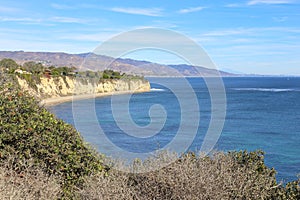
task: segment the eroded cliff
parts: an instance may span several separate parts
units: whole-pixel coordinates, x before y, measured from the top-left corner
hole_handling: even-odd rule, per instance
[[[107,93],[123,91],[140,92],[145,92],[150,91],[150,85],[148,81],[142,78],[138,79],[110,79],[106,80],[94,81],[87,79],[80,79],[72,77],[64,76],[66,77],[59,77],[51,78],[41,77],[39,81],[33,84],[24,79],[17,77],[18,82],[22,89],[27,90],[31,94],[41,99],[61,97],[75,95],[88,94]]]

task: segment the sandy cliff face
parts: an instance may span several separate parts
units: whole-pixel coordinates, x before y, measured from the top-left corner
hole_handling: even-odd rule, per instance
[[[104,93],[108,92],[123,91],[146,92],[150,90],[150,85],[147,80],[139,79],[132,79],[104,80],[98,83],[94,83],[88,80],[78,80],[74,78],[66,77],[49,78],[43,77],[41,78],[40,83],[36,83],[33,88],[26,80],[17,77],[19,85],[33,95],[42,98],[50,98],[66,96],[84,94]]]

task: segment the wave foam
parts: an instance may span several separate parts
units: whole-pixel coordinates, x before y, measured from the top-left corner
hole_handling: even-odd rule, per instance
[[[156,88],[151,88],[150,91],[154,91],[159,92],[166,91],[164,89]]]
[[[254,91],[269,92],[289,92],[296,91],[300,91],[300,90],[291,89],[287,89],[271,88],[233,88],[233,90],[244,91]]]

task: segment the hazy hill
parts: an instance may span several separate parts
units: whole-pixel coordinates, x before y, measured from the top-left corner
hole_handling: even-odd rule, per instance
[[[105,68],[107,68],[122,72],[129,74],[134,74],[146,76],[178,76],[182,75],[187,76],[216,76],[217,71],[203,67],[197,67],[189,65],[181,64],[183,65],[164,65],[156,63],[145,61],[141,61],[130,59],[120,59],[122,58],[115,59],[111,57],[101,55],[97,55],[92,53],[72,54],[65,53],[59,52],[35,52],[13,51],[0,51],[0,59],[6,58],[10,58],[16,61],[21,64],[28,61],[33,61],[40,62],[45,65],[50,66],[52,65],[57,66],[74,66],[80,69],[85,70],[89,69],[92,70],[105,70],[104,66],[109,66]],[[218,71],[223,76],[235,76],[235,74],[229,73],[222,71]]]

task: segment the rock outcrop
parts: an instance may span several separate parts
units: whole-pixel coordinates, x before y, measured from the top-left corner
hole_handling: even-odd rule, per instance
[[[140,78],[132,79],[110,79],[98,81],[97,82],[86,79],[84,80],[66,76],[64,77],[59,77],[51,78],[41,77],[39,83],[30,84],[24,79],[17,77],[18,82],[21,87],[26,90],[31,94],[41,99],[61,97],[67,96],[88,94],[107,93],[124,91],[139,92],[145,92],[150,91],[150,85],[148,81],[144,79]]]

